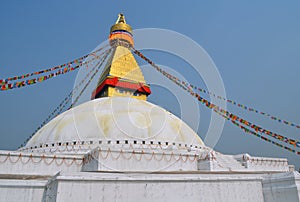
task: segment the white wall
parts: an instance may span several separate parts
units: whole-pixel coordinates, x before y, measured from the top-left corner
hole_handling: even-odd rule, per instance
[[[57,201],[103,201],[107,202],[112,201],[153,201],[157,202],[166,201],[198,201],[228,201],[232,202],[236,201],[240,202],[244,201],[255,202],[263,201],[261,178],[256,176],[250,177],[244,177],[233,175],[219,175],[203,174],[199,175],[185,174],[107,174],[96,173],[92,174],[88,173],[81,176],[58,176],[58,188]]]
[[[47,180],[13,180],[1,179],[0,182],[0,201],[11,202],[21,201],[24,202],[41,202],[43,198],[44,190]]]
[[[272,202],[280,202],[285,201],[292,202],[296,202],[300,201],[300,174],[297,172],[290,172],[288,173],[281,173],[269,175],[264,178],[263,183],[263,189],[265,201]]]

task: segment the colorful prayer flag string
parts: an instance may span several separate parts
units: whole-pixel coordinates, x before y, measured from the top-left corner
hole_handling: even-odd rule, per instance
[[[300,147],[300,143],[298,140],[294,140],[281,135],[277,134],[265,129],[237,116],[237,115],[233,114],[228,111],[225,110],[214,104],[203,98],[198,94],[193,91],[187,84],[186,86],[186,82],[182,81],[178,78],[168,73],[163,70],[153,62],[142,54],[142,53],[133,48],[132,47],[133,52],[147,62],[157,70],[169,79],[178,85],[186,91],[188,91],[191,95],[195,97],[203,104],[207,107],[211,109],[215,109],[219,111],[223,114],[229,117],[234,122],[238,121],[242,124],[253,129],[257,132],[261,132],[267,135],[284,142],[292,145],[295,147]]]
[[[11,90],[9,89],[19,88],[45,81],[51,78],[74,71],[86,64],[88,64],[92,62],[102,56],[105,52],[104,52],[100,54],[87,61],[81,61],[77,63],[78,62],[74,63],[77,64],[74,68],[71,62],[68,66],[61,69],[60,67],[57,72],[53,73],[54,72],[47,74],[49,75],[39,76],[41,77],[26,80],[20,81],[13,83],[9,83],[2,85],[0,85],[0,91]],[[90,55],[89,53],[88,57]]]
[[[270,114],[256,109],[239,103],[237,102],[223,97],[215,94],[211,92],[204,89],[203,89],[191,84],[186,84],[188,85],[192,88],[206,94],[216,97],[218,99],[223,100],[229,103],[245,110],[259,114],[269,118],[272,120],[276,121],[283,124],[294,127],[300,129],[300,125],[297,124],[289,121],[287,121],[278,117],[274,116],[273,116]]]
[[[72,66],[73,64],[78,65],[85,59],[89,56],[99,52],[108,46],[108,44],[92,52],[74,60],[64,64],[50,68],[34,72],[18,76],[11,77],[4,79],[0,79],[0,85],[10,84],[8,83],[11,81],[17,80],[21,79],[24,79],[33,76],[45,73],[59,69]]]
[[[215,94],[211,92],[191,84],[189,84],[186,82],[185,81],[185,86],[188,88],[192,88],[204,93],[211,95],[218,98],[218,99],[223,100],[229,103],[248,111],[256,113],[264,116],[283,124],[300,129],[300,125],[289,121],[287,121],[278,117],[270,115],[270,114],[247,106],[239,103],[235,101],[231,100]],[[142,55],[139,55],[139,56],[153,66],[155,64],[139,52]],[[156,67],[155,68],[166,76],[168,76],[168,74],[167,73],[163,73],[161,69]],[[136,55],[137,54],[138,54],[136,49],[132,48]]]
[[[284,149],[294,153],[298,155],[300,155],[300,151],[296,151],[296,150],[289,147],[283,145],[270,139],[259,134],[243,126],[237,122],[230,119],[229,117],[216,110],[213,111],[219,114],[219,115],[228,120],[231,120],[232,123],[236,126],[243,130],[244,130],[245,133],[250,134],[251,134],[262,139],[263,140],[273,144]]]
[[[95,65],[93,69],[95,69],[95,67],[97,67],[96,70],[92,75],[88,81],[82,89],[79,94],[75,99],[73,103],[71,105],[69,109],[73,107],[78,101],[81,96],[88,86],[93,79],[96,75],[106,59],[111,52],[112,49],[108,49],[110,50],[106,51],[104,57]]]

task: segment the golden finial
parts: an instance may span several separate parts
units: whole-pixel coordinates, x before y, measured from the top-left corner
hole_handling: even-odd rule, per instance
[[[126,24],[125,16],[121,13],[118,15],[118,18],[115,24],[121,23],[125,23]]]
[[[121,13],[118,16],[118,18],[116,22],[111,28],[110,33],[112,33],[114,31],[126,31],[130,33],[130,34],[132,33],[132,29],[130,25],[126,24],[125,16]]]

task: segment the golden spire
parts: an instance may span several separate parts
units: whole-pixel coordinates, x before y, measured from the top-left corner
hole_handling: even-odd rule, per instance
[[[129,48],[133,46],[134,42],[132,34],[132,29],[130,25],[126,24],[125,16],[123,14],[119,14],[118,18],[115,24],[111,27],[110,32],[109,40],[110,44],[113,48],[113,51],[99,79],[97,87],[93,93],[92,99],[103,97],[122,96],[129,96],[138,99],[142,100],[146,100],[148,95],[151,94],[150,86],[147,85],[141,70]]]

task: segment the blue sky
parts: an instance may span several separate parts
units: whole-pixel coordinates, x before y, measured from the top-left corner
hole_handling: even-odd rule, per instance
[[[126,16],[127,22],[135,28],[160,28],[169,29],[183,34],[191,38],[203,47],[213,59],[222,77],[228,97],[241,103],[300,124],[299,116],[300,112],[299,102],[300,96],[298,89],[300,82],[298,78],[300,74],[299,62],[300,54],[300,1],[295,1],[192,1],[188,2],[180,1],[80,1],[76,0],[62,1],[55,0],[47,2],[29,0],[27,1],[7,1],[1,2],[0,13],[0,47],[0,78],[4,78],[40,70],[67,62],[88,53],[108,37],[110,26],[114,23],[119,12],[123,12]],[[33,86],[0,93],[1,105],[0,149],[15,149],[24,141],[71,90],[77,73],[71,73]],[[255,156],[271,156],[288,158],[291,163],[300,166],[299,156],[283,150],[252,136],[248,135],[227,122],[221,137],[215,149],[224,153],[241,153],[246,152]],[[231,111],[271,130],[292,138],[300,139],[300,131],[256,115],[228,106]],[[189,65],[174,56],[164,53],[147,51],[146,53],[156,62],[176,68],[184,73],[184,69],[179,68]],[[172,98],[172,95],[165,90],[153,87],[154,94],[149,100],[162,106],[178,115],[178,103],[164,99],[161,95]],[[201,123],[198,133],[201,137],[206,131],[210,112],[201,106]],[[204,88],[202,81],[195,81],[192,73],[185,73],[186,78]]]

